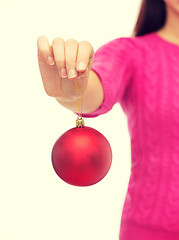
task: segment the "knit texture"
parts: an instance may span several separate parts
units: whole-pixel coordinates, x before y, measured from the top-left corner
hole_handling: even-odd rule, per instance
[[[124,37],[118,38],[106,43],[96,51],[92,68],[99,76],[103,86],[104,92],[104,100],[101,106],[94,112],[83,114],[83,117],[96,117],[111,110],[115,103],[119,103],[127,117],[129,133],[131,141],[131,173],[126,196],[123,208],[119,238],[121,240],[179,240],[179,45],[166,41],[155,32],[143,36],[133,37]]]

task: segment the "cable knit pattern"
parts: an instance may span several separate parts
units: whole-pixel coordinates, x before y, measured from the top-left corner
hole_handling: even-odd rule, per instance
[[[99,76],[103,86],[104,92],[104,100],[101,106],[96,111],[87,114],[83,114],[84,117],[94,117],[106,113],[111,110],[115,103],[119,103],[127,117],[128,123],[128,127],[131,140],[131,173],[126,196],[123,208],[119,238],[121,240],[179,240],[179,46],[163,39],[157,33],[153,32],[144,36],[134,37],[117,38],[105,44],[96,51],[92,68]]]

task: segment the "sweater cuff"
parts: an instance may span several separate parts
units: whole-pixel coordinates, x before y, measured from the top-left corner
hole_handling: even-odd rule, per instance
[[[97,62],[94,61],[92,66],[91,69],[92,70],[98,75],[103,87],[104,95],[104,99],[100,107],[94,111],[89,113],[82,113],[82,117],[92,118],[95,117],[99,116],[99,115],[107,113],[110,109],[111,110],[115,102],[114,103],[115,99],[114,89],[112,88],[112,84],[110,84],[110,80],[111,76],[108,76],[108,75],[105,69],[101,63]],[[80,114],[75,112],[73,112],[78,115]]]

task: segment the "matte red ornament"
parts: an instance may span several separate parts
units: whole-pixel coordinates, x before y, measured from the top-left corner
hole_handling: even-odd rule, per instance
[[[76,127],[69,130],[59,137],[55,143],[53,147],[51,156],[52,160],[52,164],[55,171],[58,176],[64,181],[69,184],[76,186],[89,186],[97,183],[103,179],[106,175],[111,167],[112,161],[112,151],[109,143],[107,139],[98,131],[93,128],[84,126],[84,121],[82,118],[83,123],[80,127],[78,124],[82,122],[77,121]]]

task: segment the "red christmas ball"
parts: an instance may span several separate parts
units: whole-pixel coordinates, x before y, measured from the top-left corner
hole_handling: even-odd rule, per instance
[[[83,127],[76,127],[69,130],[59,137],[55,143],[53,147],[51,156],[52,160],[52,164],[55,171],[58,176],[64,181],[69,184],[77,186],[89,186],[95,184],[100,181],[105,177],[109,170],[111,166],[112,162],[112,151],[109,143],[107,139],[98,131],[90,127],[85,126]]]

